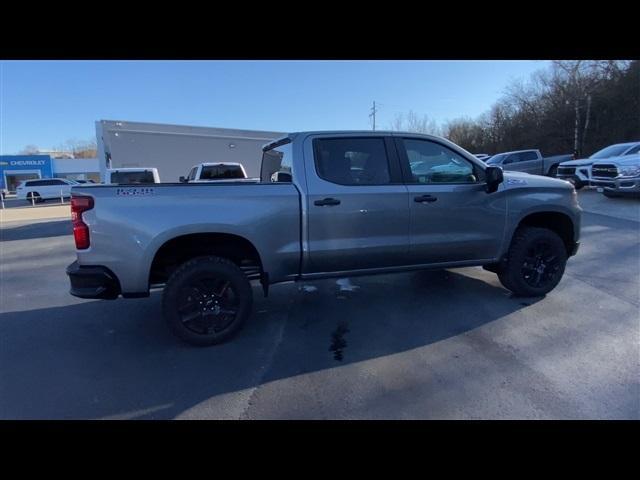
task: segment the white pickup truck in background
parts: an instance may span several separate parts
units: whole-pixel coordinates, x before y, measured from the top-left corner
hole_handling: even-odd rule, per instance
[[[192,167],[188,176],[179,178],[181,183],[206,182],[234,182],[247,180],[252,181],[258,181],[258,179],[248,179],[246,172],[242,164],[233,162],[212,162],[208,163],[202,163]]]
[[[156,168],[121,168],[117,169],[108,169],[105,173],[104,184],[143,184],[160,183],[160,179],[158,171]]]

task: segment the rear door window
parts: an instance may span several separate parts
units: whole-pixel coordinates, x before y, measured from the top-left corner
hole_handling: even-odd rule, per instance
[[[537,160],[538,158],[536,152],[530,151],[526,152],[521,152],[520,154],[519,161],[526,161]]]
[[[314,153],[316,171],[319,177],[329,182],[342,185],[379,185],[391,183],[389,161],[384,139],[380,137],[366,137],[364,138],[320,138],[314,140]]]

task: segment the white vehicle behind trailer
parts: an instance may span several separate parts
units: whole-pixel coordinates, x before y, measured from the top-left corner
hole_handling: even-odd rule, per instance
[[[187,177],[180,177],[180,182],[184,183],[205,182],[232,182],[249,180],[250,181],[258,181],[260,178],[255,178],[249,179],[245,170],[242,164],[233,162],[212,162],[208,163],[202,163],[192,167]]]
[[[119,169],[106,170],[103,184],[141,184],[160,183],[160,179],[158,171],[156,168],[123,168]]]

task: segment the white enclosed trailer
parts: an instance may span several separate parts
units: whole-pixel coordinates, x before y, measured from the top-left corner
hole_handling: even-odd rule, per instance
[[[101,180],[105,181],[106,169],[141,167],[157,168],[162,182],[178,182],[180,176],[187,176],[192,165],[207,162],[237,162],[243,165],[249,177],[259,177],[263,145],[285,134],[278,132],[260,131],[138,122],[107,120],[96,121],[96,134]]]

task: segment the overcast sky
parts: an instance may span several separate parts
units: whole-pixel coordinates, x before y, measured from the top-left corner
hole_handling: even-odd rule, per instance
[[[531,73],[549,66],[545,61],[183,61],[1,61],[0,66],[0,154],[14,154],[30,143],[46,150],[71,139],[87,140],[95,137],[94,121],[102,119],[139,121],[247,129],[282,131],[333,129],[371,129],[369,114],[374,99],[379,106],[377,128],[388,128],[396,114],[413,110],[419,115],[427,114],[439,123],[462,116],[475,117],[488,109],[512,79],[528,79]]]

